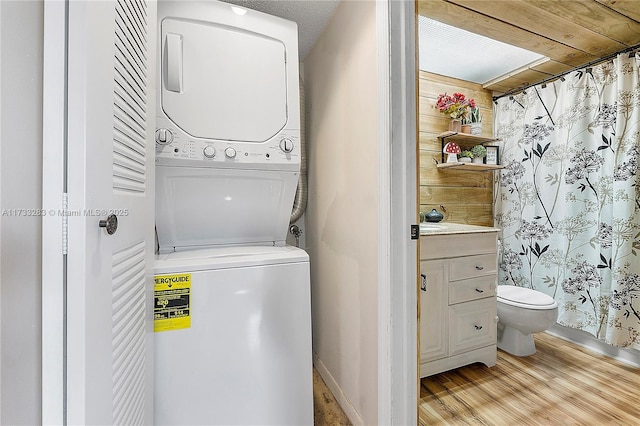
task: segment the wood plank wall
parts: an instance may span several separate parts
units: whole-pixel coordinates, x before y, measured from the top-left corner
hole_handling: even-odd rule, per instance
[[[493,174],[497,177],[499,172],[475,171],[463,171],[452,169],[438,170],[434,160],[441,161],[441,143],[436,135],[447,130],[449,121],[435,106],[436,99],[440,93],[449,93],[459,92],[475,100],[480,107],[483,118],[482,136],[493,137],[493,114],[492,93],[479,84],[421,71],[419,75],[419,159],[420,212],[428,212],[435,208],[443,213],[446,221],[485,226],[493,226]]]

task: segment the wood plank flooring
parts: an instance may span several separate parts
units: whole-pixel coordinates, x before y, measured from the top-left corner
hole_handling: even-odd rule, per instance
[[[480,363],[421,379],[420,400],[418,405],[419,425],[490,425],[495,426],[590,425],[640,425],[640,369],[621,363],[559,338],[543,333],[535,335],[537,353],[528,357],[516,357],[499,350],[497,365],[489,369]]]
[[[313,388],[314,410],[314,426],[351,426],[352,424],[325,383],[320,375],[314,367],[313,370]]]

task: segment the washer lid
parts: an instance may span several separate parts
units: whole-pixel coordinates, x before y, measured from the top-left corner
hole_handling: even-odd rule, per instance
[[[154,265],[154,275],[202,271],[242,268],[271,265],[278,265],[309,262],[308,254],[304,250],[290,246],[278,247],[266,246],[240,246],[236,247],[226,247],[190,250],[157,255]]]
[[[533,306],[541,307],[545,306],[552,307],[556,304],[555,300],[551,297],[541,292],[526,288],[510,285],[499,285],[497,288],[497,299],[503,303],[516,306]]]

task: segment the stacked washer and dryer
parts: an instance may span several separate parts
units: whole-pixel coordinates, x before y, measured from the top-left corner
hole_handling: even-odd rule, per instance
[[[298,78],[297,27],[293,22],[220,2],[158,1],[158,75],[156,153],[156,223],[159,252],[155,265],[156,284],[155,383],[154,408],[155,424],[313,424],[313,412],[309,262],[305,251],[285,244],[300,168],[300,114]]]

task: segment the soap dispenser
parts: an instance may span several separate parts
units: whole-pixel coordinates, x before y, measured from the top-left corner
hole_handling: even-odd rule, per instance
[[[435,209],[431,209],[433,210],[425,214],[425,217],[428,222],[438,222],[442,221],[444,217],[442,213],[439,212]]]

